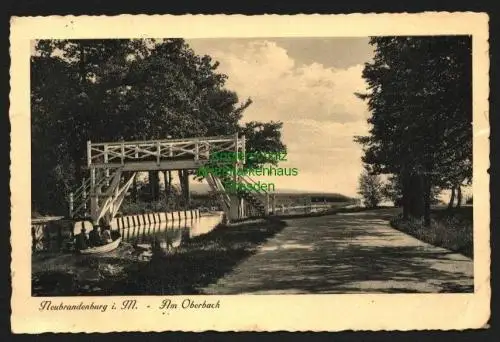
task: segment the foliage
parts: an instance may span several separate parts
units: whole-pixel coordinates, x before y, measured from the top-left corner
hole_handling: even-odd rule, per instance
[[[248,169],[258,168],[266,164],[277,165],[279,161],[274,157],[281,153],[286,153],[286,147],[281,140],[281,130],[284,123],[271,121],[266,123],[260,122],[252,121],[239,128],[238,136],[244,136],[246,141],[245,149],[246,153],[243,168]],[[196,173],[195,179],[202,181],[206,176],[209,170],[216,170],[222,175],[229,176],[234,175],[235,170],[233,166],[236,158],[236,153],[229,155],[227,159],[229,163],[221,164],[220,158],[214,158],[207,163],[201,171]],[[238,157],[243,159],[243,155]]]
[[[86,144],[88,140],[95,142],[129,140],[140,140],[225,135],[234,134],[247,128],[240,128],[239,123],[244,111],[251,103],[250,98],[241,103],[236,93],[224,87],[228,76],[217,71],[219,64],[209,56],[199,56],[181,39],[110,39],[106,40],[39,40],[31,60],[32,147],[32,208],[42,214],[48,213],[67,214],[67,196],[81,181],[86,174]],[[275,130],[282,129],[273,123],[256,123],[266,128],[278,143],[280,136]],[[157,200],[159,185],[151,188]],[[160,179],[150,174],[150,179],[158,183]],[[252,146],[252,134],[248,143]]]
[[[395,207],[401,207],[403,204],[403,188],[401,180],[397,175],[390,175],[388,179],[384,184],[382,188],[382,194],[385,199],[389,201],[393,202]],[[435,186],[431,188],[430,199],[430,204],[439,204],[439,197],[441,189]]]
[[[371,126],[370,135],[355,138],[364,148],[363,162],[367,164],[374,173],[398,175],[402,184],[403,205],[405,212],[417,217],[425,213],[428,222],[430,200],[433,187],[447,188],[463,182],[470,183],[472,178],[472,143],[471,38],[463,36],[441,37],[379,37],[371,38],[370,43],[376,46],[374,62],[365,64],[362,77],[367,81],[369,93],[356,95],[366,101],[372,114],[368,121]]]
[[[403,196],[402,191],[402,187],[400,179],[395,175],[391,175],[388,180],[383,186],[381,191],[382,195],[385,199],[394,203],[394,206],[399,207],[402,205],[402,198]]]
[[[363,198],[365,206],[371,208],[376,208],[383,198],[383,192],[382,194],[383,185],[380,176],[372,174],[366,171],[364,171],[359,178],[359,188],[358,192]]]
[[[281,140],[281,130],[283,126],[283,122],[276,122],[272,121],[267,123],[252,121],[245,124],[246,125],[239,130],[241,134],[245,135],[247,142],[246,152],[251,156],[246,159],[246,168],[257,168],[265,164],[278,165],[278,160],[268,157],[281,152],[286,153],[286,147]],[[266,156],[265,154],[260,154],[260,152],[270,153]]]
[[[443,247],[456,252],[461,253],[469,257],[473,258],[473,233],[472,208],[462,208],[451,211],[441,210],[437,210],[432,213],[431,226],[425,227],[424,222],[420,219],[411,218],[410,220],[406,220],[399,216],[391,220],[391,225],[395,228],[433,245]]]

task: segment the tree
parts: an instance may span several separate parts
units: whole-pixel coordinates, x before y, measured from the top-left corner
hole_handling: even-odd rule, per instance
[[[283,126],[283,122],[276,122],[272,121],[267,123],[252,121],[239,128],[240,134],[245,135],[246,139],[246,152],[248,152],[249,156],[246,161],[246,168],[257,168],[265,164],[277,165],[278,161],[274,158],[272,158],[273,154],[281,152],[286,152],[286,147],[281,140],[281,130]],[[261,154],[258,152],[265,152]]]
[[[383,192],[382,194],[383,186],[382,182],[379,175],[371,174],[366,170],[359,176],[359,187],[358,192],[363,198],[365,206],[371,208],[376,208],[383,199]]]
[[[451,37],[381,37],[371,38],[370,43],[376,46],[374,62],[365,64],[362,77],[367,81],[369,93],[356,95],[367,102],[372,115],[367,122],[371,124],[370,135],[355,139],[364,146],[363,161],[372,167],[375,173],[399,175],[402,187],[403,217],[424,217],[426,225],[430,225],[430,207],[433,187],[445,188],[471,179],[472,142],[471,125],[472,110],[471,83],[471,37],[452,36]]]
[[[276,122],[272,121],[267,123],[263,122],[251,121],[242,126],[239,127],[238,134],[240,136],[245,136],[246,141],[245,150],[247,154],[244,167],[246,169],[252,169],[261,167],[265,164],[277,165],[279,161],[276,158],[272,157],[278,153],[286,153],[286,145],[284,145],[281,139],[281,131],[283,124],[282,122]],[[207,170],[211,167],[221,169],[216,160],[206,165]],[[195,178],[200,182],[206,177],[201,171]],[[226,174],[231,175],[234,171],[228,168]]]
[[[384,198],[392,202],[396,208],[402,206],[402,196],[403,198],[402,189],[402,185],[400,180],[397,175],[391,175],[383,186],[382,190],[382,194]]]
[[[388,200],[393,202],[395,207],[401,207],[403,203],[403,196],[402,183],[400,178],[396,175],[390,175],[387,181],[383,186],[382,191],[383,197]],[[431,190],[430,203],[434,205],[439,203],[439,197],[441,190],[439,187],[433,186]]]
[[[65,213],[66,195],[86,176],[86,142],[162,139],[168,137],[179,138],[233,134],[241,130],[239,123],[244,111],[251,103],[250,99],[241,102],[235,92],[225,88],[227,76],[217,71],[219,64],[209,56],[199,56],[181,39],[105,39],[101,40],[40,40],[36,46],[36,53],[31,59],[32,83],[32,195],[34,208],[51,212],[58,209],[60,214]],[[151,199],[158,200],[159,192],[159,179],[157,171],[149,174]],[[187,179],[189,172],[183,172],[181,184],[185,194],[189,192]],[[171,184],[172,175],[169,170],[167,183]]]

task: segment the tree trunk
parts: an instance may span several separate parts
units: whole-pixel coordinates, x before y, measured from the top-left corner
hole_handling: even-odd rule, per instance
[[[132,200],[135,204],[136,203],[138,202],[137,189],[137,174],[135,178],[134,176],[131,192]]]
[[[159,180],[158,171],[150,171],[148,176],[151,199],[153,201],[158,201],[159,195]]]
[[[424,214],[424,188],[423,179],[422,175],[416,174],[410,176],[410,198],[411,202],[409,208],[409,215],[417,219],[421,219]]]
[[[163,171],[164,175],[165,185],[165,199],[167,208],[169,208],[172,191],[172,174],[170,170],[166,171]]]
[[[155,192],[154,201],[159,201],[160,197],[160,178],[159,171],[154,171],[154,177],[155,181],[154,186]]]
[[[410,199],[410,190],[409,177],[407,174],[403,173],[401,177],[402,183],[402,197],[403,215],[403,219],[408,221],[409,217]]]
[[[82,166],[83,166],[80,158],[79,155],[78,151],[75,151],[73,157],[73,161],[75,169],[74,170],[74,180],[75,184],[72,185],[74,186],[77,184],[81,184],[83,178],[82,171]]]
[[[151,171],[149,171],[148,174],[148,182],[149,194],[150,200],[151,202],[154,198],[154,173]]]
[[[179,185],[180,185],[181,192],[179,200],[179,205],[184,206],[184,197],[183,195],[185,190],[184,189],[185,185],[184,180],[184,170],[178,170]]]
[[[82,90],[84,90],[83,87],[84,83],[86,83],[86,69],[85,52],[85,48],[83,44],[80,44],[80,58],[79,63],[80,81],[82,86]]]
[[[164,188],[165,204],[168,209],[169,201],[169,194],[168,179],[168,175],[166,170],[165,170],[161,173],[163,173],[164,181]]]
[[[452,187],[451,189],[451,193],[450,200],[448,205],[448,209],[449,209],[453,208],[455,197],[455,187]]]
[[[431,223],[431,218],[430,216],[431,212],[430,208],[431,200],[431,183],[430,178],[431,177],[428,176],[424,177],[424,223],[425,227],[430,227]]]
[[[191,204],[190,188],[189,179],[189,170],[185,170],[184,172],[185,190],[185,196],[186,206],[189,208]]]
[[[456,208],[460,208],[462,203],[462,194],[461,187],[459,184],[457,187],[457,203]]]
[[[181,187],[181,191],[182,205],[186,208],[190,205],[190,201],[189,180],[189,175],[188,170],[179,170],[179,179]]]

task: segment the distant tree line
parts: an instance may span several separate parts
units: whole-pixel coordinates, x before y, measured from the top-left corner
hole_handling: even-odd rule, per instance
[[[364,64],[363,77],[368,84],[368,93],[356,95],[367,102],[371,115],[367,122],[371,125],[369,135],[355,138],[364,148],[363,160],[368,174],[374,175],[383,174],[390,175],[389,181],[391,185],[385,189],[386,195],[398,198],[403,208],[403,217],[424,218],[425,225],[430,225],[430,207],[434,194],[444,189],[451,190],[451,205],[456,195],[462,203],[461,186],[472,184],[472,49],[470,36],[435,36],[431,37],[375,37],[370,39],[370,44],[376,47],[373,62]]]
[[[401,183],[397,177],[391,174],[386,181],[383,181],[380,175],[372,173],[365,169],[359,177],[359,182],[358,193],[362,198],[365,206],[371,208],[377,208],[382,201],[391,201],[395,207],[403,207],[403,191]],[[440,196],[441,189],[437,187],[431,187],[430,202],[432,205],[440,203],[439,194]]]
[[[37,42],[31,61],[31,145],[32,171],[32,210],[42,213],[67,214],[67,196],[88,174],[86,167],[86,142],[90,140],[94,142],[180,138],[203,136],[229,135],[238,132],[246,135],[248,150],[269,151],[282,151],[286,149],[281,140],[282,122],[251,122],[241,126],[239,122],[245,109],[253,103],[250,98],[241,103],[236,93],[224,87],[228,76],[217,71],[219,64],[210,57],[197,55],[183,39],[126,39],[82,40],[41,40]],[[154,201],[159,198],[159,172],[150,172],[148,177],[151,196]],[[189,184],[187,180],[191,171],[179,169],[178,174],[183,189]],[[166,182],[165,192],[171,191],[172,171],[164,171],[164,178]],[[137,199],[137,183],[132,188],[132,196]]]

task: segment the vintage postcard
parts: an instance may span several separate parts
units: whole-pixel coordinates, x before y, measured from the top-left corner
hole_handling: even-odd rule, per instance
[[[221,15],[156,15],[12,17],[11,22],[11,87],[10,100],[11,144],[12,328],[14,333],[162,331],[207,331],[461,330],[486,328],[490,316],[489,123],[489,74],[488,15],[483,13],[428,13],[412,14],[378,14],[265,16]]]

